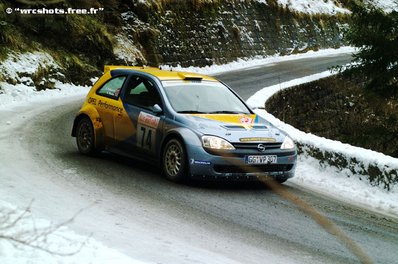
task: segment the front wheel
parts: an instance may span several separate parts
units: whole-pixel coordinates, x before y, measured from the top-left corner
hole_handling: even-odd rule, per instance
[[[187,179],[187,171],[188,173],[187,164],[187,156],[184,147],[180,140],[174,139],[170,139],[165,146],[163,153],[162,166],[163,172],[166,178],[172,181],[177,182],[182,182]]]
[[[86,117],[82,117],[79,121],[77,125],[76,132],[76,141],[79,152],[85,155],[93,155],[97,153],[98,151],[95,146],[95,138],[94,129],[92,123],[90,119]]]

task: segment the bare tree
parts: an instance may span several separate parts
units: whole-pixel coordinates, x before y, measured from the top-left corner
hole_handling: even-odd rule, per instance
[[[56,224],[43,223],[43,221],[37,220],[32,216],[31,211],[32,201],[24,210],[12,209],[13,208],[0,207],[0,240],[7,240],[15,247],[19,249],[26,247],[28,247],[46,252],[53,255],[64,256],[71,256],[80,252],[90,237],[85,238],[84,241],[77,241],[65,235],[60,229],[68,224],[72,223],[74,220],[83,210],[78,211],[74,216],[60,223]],[[61,244],[66,251],[60,250],[59,245]]]

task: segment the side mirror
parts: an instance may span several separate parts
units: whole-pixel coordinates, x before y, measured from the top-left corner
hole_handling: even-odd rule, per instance
[[[162,113],[163,111],[161,107],[157,104],[155,104],[152,108],[152,110],[156,115]]]

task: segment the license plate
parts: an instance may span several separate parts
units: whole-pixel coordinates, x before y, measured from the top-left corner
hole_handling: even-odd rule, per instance
[[[251,156],[246,156],[245,160],[246,164],[273,164],[277,163],[277,156],[275,155],[249,155]]]

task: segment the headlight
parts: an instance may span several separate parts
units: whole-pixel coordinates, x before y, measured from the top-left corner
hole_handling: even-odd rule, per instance
[[[204,148],[206,148],[216,150],[231,150],[235,149],[232,145],[232,144],[222,138],[214,136],[202,136],[202,144]]]
[[[295,147],[295,145],[293,141],[290,137],[286,136],[281,146],[281,149],[294,149]]]

